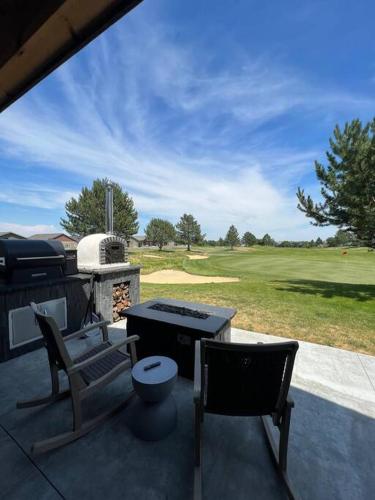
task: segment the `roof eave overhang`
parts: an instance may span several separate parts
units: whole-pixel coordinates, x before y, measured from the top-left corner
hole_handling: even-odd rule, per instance
[[[43,23],[17,50],[0,68],[0,112],[4,110],[54,70],[142,1],[138,0],[65,0],[63,4],[48,17]]]

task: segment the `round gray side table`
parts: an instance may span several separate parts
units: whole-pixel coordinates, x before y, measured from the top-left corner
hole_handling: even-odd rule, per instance
[[[174,360],[163,356],[152,356],[143,359],[136,363],[132,370],[132,380],[135,391],[138,396],[132,403],[129,408],[128,424],[133,433],[139,438],[148,441],[154,441],[159,440],[165,437],[175,428],[177,421],[177,411],[175,401],[171,393],[177,377],[177,365]]]

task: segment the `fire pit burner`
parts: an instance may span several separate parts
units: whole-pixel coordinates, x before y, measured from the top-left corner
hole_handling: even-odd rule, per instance
[[[151,309],[161,311],[169,313],[201,319],[207,319],[210,315],[204,312],[199,311],[191,309],[186,307],[169,305],[170,304],[157,303],[148,307]]]
[[[160,298],[133,306],[121,312],[120,315],[127,318],[127,335],[130,336],[134,334],[140,337],[137,343],[137,355],[139,360],[149,356],[158,355],[172,358],[177,362],[179,375],[193,379],[194,369],[194,363],[195,341],[204,338],[229,341],[231,320],[236,313],[236,309],[219,307],[205,304]]]

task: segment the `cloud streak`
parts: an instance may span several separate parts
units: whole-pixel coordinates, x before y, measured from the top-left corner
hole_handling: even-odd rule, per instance
[[[15,186],[6,182],[1,183],[0,202],[2,202],[13,205],[18,205],[30,207],[36,207],[44,209],[53,209],[60,208],[69,199],[74,196],[77,196],[78,192],[68,191],[62,191],[56,188],[52,188],[47,186],[42,186],[31,183],[25,184],[18,184]]]
[[[272,232],[275,238],[303,238],[315,233],[296,209],[295,186],[311,168],[312,162],[320,153],[314,144],[308,147],[282,143],[283,120],[294,125],[301,116],[322,121],[329,113],[337,119],[350,109],[360,112],[375,104],[374,100],[363,96],[354,96],[337,89],[322,89],[307,83],[296,72],[260,57],[256,60],[245,55],[231,67],[214,66],[208,54],[200,55],[194,46],[186,46],[171,39],[160,23],[148,24],[135,16],[130,23],[120,24],[59,70],[31,94],[4,113],[0,119],[0,149],[2,156],[20,162],[27,157],[30,164],[65,174],[63,185],[37,185],[25,182],[14,194],[11,184],[2,186],[0,201],[49,209],[60,207],[76,192],[78,183],[88,184],[93,178],[107,176],[123,185],[134,197],[137,208],[144,218],[162,216],[174,221],[185,211],[194,213],[210,237],[218,237],[234,222],[242,232],[249,229],[257,233]]]

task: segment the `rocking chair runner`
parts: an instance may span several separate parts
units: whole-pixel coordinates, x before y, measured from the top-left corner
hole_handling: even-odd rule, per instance
[[[52,391],[50,395],[44,398],[17,403],[17,408],[26,408],[54,402],[70,396],[72,400],[73,414],[73,430],[69,432],[33,444],[31,450],[32,454],[39,454],[67,444],[81,437],[86,434],[103,421],[125,406],[134,391],[130,393],[126,399],[114,408],[84,423],[82,421],[82,412],[81,405],[83,400],[112,381],[119,375],[133,366],[137,362],[135,346],[135,342],[139,337],[134,335],[121,342],[112,345],[108,338],[107,321],[102,321],[86,327],[70,335],[63,337],[60,332],[54,318],[39,311],[35,303],[30,303],[31,307],[42,332],[44,343],[47,350],[51,376]],[[75,358],[71,357],[64,343],[73,338],[79,338],[87,332],[100,327],[103,342],[85,351]],[[58,372],[62,370],[67,374],[69,382],[69,389],[63,392],[59,391],[59,377]],[[120,349],[127,345],[130,345],[130,355]]]
[[[262,420],[275,463],[285,486],[289,499],[295,499],[287,473],[287,459],[288,441],[291,412],[294,404],[288,394],[298,342],[290,342],[263,344],[247,344],[227,343],[203,339],[195,343],[195,366],[194,389],[195,415],[195,451],[194,496],[195,500],[202,499],[202,475],[201,471],[202,451],[202,428],[204,412],[226,415],[249,416],[260,416]],[[279,444],[275,442],[272,433],[272,424],[280,430]]]

